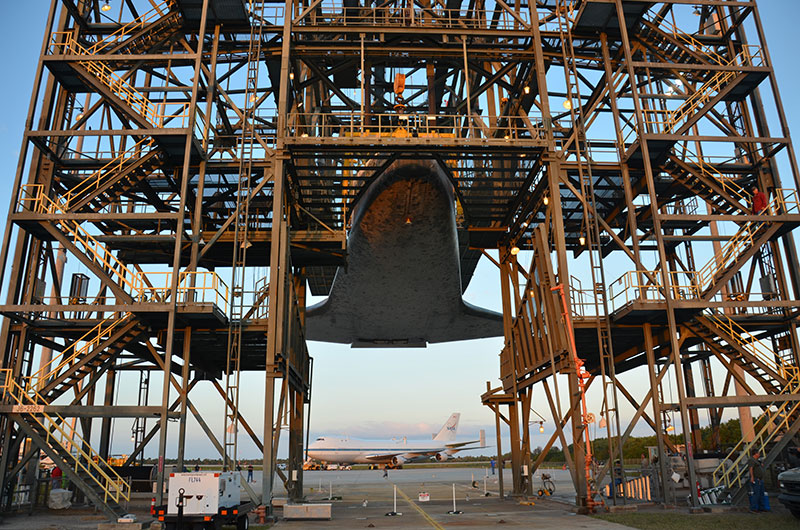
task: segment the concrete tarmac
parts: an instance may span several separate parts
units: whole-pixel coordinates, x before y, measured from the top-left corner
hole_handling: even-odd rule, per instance
[[[390,470],[384,479],[382,470],[316,471],[304,472],[304,489],[308,502],[332,504],[332,519],[328,521],[288,521],[281,519],[282,511],[279,507],[275,512],[279,519],[273,528],[321,528],[342,529],[365,528],[390,528],[437,529],[463,527],[474,528],[495,528],[499,525],[530,528],[536,527],[608,529],[625,527],[574,513],[574,493],[567,470],[544,470],[552,475],[557,493],[551,498],[534,498],[532,505],[509,499],[500,500],[498,493],[498,476],[489,474],[485,468],[431,467],[416,469]],[[31,514],[7,515],[0,526],[4,530],[45,530],[94,529],[106,519],[89,507],[75,507],[60,511],[38,508]],[[149,506],[151,495],[138,494],[127,507],[142,522],[150,521]],[[276,505],[285,494],[280,481],[275,479]],[[257,492],[261,492],[261,473],[254,472],[255,482],[249,485]],[[511,479],[510,470],[504,470],[504,480],[508,491]],[[453,491],[455,491],[455,510],[463,513],[455,515],[446,513],[453,510]],[[426,502],[419,501],[421,493],[429,494],[430,500]],[[534,491],[539,486],[540,478],[537,474],[534,478]],[[403,515],[386,516],[391,512],[399,512]],[[484,476],[488,495],[484,496]],[[327,500],[331,492],[335,500]],[[251,524],[256,522],[251,515]],[[395,485],[397,489],[395,506]]]

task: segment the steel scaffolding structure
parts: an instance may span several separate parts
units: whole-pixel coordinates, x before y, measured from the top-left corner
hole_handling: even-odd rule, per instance
[[[508,424],[512,448],[513,494],[532,494],[533,462],[528,429],[534,388],[541,387],[557,428],[545,449],[560,441],[582,504],[611,466],[583,474],[586,423],[580,388],[601,382],[610,455],[618,455],[639,420],[657,433],[663,482],[666,453],[674,443],[664,435],[666,413],[677,410],[686,442],[690,483],[694,483],[693,453],[701,446],[699,410],[708,409],[715,430],[724,407],[757,406],[765,412],[712,475],[740,499],[744,453],[758,447],[773,462],[800,428],[796,311],[800,303],[800,268],[791,231],[800,221],[797,166],[755,1],[486,0],[389,0],[383,3],[325,0],[150,0],[115,2],[108,16],[100,0],[52,0],[23,142],[0,260],[7,293],[3,324],[1,491],[9,493],[27,462],[43,450],[107,515],[119,515],[130,486],[106,463],[111,447],[111,418],[136,417],[134,461],[158,437],[158,492],[162,492],[168,420],[178,418],[178,468],[185,462],[186,418],[194,417],[229,466],[236,466],[239,428],[263,451],[264,489],[249,496],[271,507],[275,471],[294,501],[302,498],[304,407],[310,399],[311,363],[303,334],[306,293],[328,294],[338,266],[345,264],[350,214],[370,183],[398,159],[430,159],[445,169],[457,198],[463,289],[483,255],[500,268],[505,337],[500,363],[501,387],[488,387],[481,400],[495,411],[499,452],[502,421]],[[263,433],[255,433],[239,408],[242,371],[263,372],[266,397]],[[224,435],[216,436],[188,395],[197,387],[214,388],[225,404]],[[122,405],[114,399],[120,372],[139,372],[138,405]],[[616,376],[639,366],[650,374],[647,395],[635,396]],[[274,465],[283,422],[289,426],[289,463],[286,475]],[[151,372],[164,375],[159,405],[149,406]],[[557,397],[557,373],[568,378],[570,401],[564,411]],[[753,185],[769,196],[765,211],[752,212]],[[623,399],[635,408],[634,420],[623,426],[618,410]],[[675,381],[676,402],[664,402],[669,373]],[[779,165],[791,174],[790,184],[779,179]],[[64,265],[67,259],[80,264],[78,273]],[[781,133],[769,130],[773,113]]]

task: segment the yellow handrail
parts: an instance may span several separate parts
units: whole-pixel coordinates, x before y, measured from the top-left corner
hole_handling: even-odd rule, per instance
[[[708,311],[702,314],[721,329],[740,346],[754,357],[774,371],[784,379],[789,380],[796,376],[797,372],[797,367],[785,363],[776,355],[772,349],[766,346],[758,339],[745,329],[725,314],[712,311]]]
[[[61,416],[57,414],[52,415],[44,412],[44,406],[49,403],[37,392],[30,393],[13,379],[11,369],[0,369],[0,389],[18,405],[35,407],[34,411],[25,410],[20,412],[25,413],[43,429],[46,434],[45,442],[50,446],[52,442],[60,446],[73,462],[75,471],[84,470],[84,476],[90,479],[102,488],[104,495],[104,501],[113,500],[118,503],[130,499],[130,485],[90,447],[86,440],[72,428],[68,431],[63,427],[69,423]]]
[[[91,54],[95,54],[107,47],[118,42],[123,38],[129,35],[135,30],[144,28],[149,23],[155,19],[163,17],[169,13],[174,0],[165,0],[137,18],[127,23],[119,28],[115,31],[94,44],[87,49]]]
[[[716,52],[713,48],[699,41],[691,35],[680,30],[676,25],[665,18],[657,16],[653,16],[650,20],[654,25],[659,26],[663,24],[664,28],[658,27],[662,30],[666,29],[672,36],[700,52],[717,65],[724,65],[728,62],[725,57]],[[758,45],[749,45],[742,45],[742,51],[736,56],[745,60],[739,66],[759,66],[763,64],[763,57],[761,49]]]
[[[27,391],[40,392],[50,378],[58,375],[62,369],[71,365],[75,359],[87,353],[110,335],[112,330],[128,320],[132,313],[126,313],[121,317],[113,315],[103,320],[83,336],[75,340],[57,356],[52,359],[29,378]],[[76,345],[83,343],[80,347]]]
[[[121,171],[129,160],[141,157],[142,153],[145,149],[151,149],[155,144],[153,137],[145,137],[92,174],[62,196],[64,210],[69,210],[71,206],[72,201],[88,192],[90,189],[99,189],[107,178],[113,175],[112,171]]]
[[[685,144],[680,143],[675,146],[677,156],[682,156],[684,161],[696,164],[699,171],[703,176],[710,178],[719,183],[723,190],[730,194],[744,206],[747,207],[751,202],[751,194],[747,192],[744,188],[737,184],[735,180],[724,176],[720,171],[690,150]]]
[[[92,236],[76,221],[59,217],[54,219],[54,223],[62,226],[68,235],[72,236],[72,242],[77,246],[82,246],[85,253],[104,268],[111,271],[123,285],[127,287],[129,292],[135,295],[141,290],[137,279],[140,275],[132,271],[120,261],[103,245]],[[33,205],[28,208],[37,213],[52,214],[62,214],[66,213],[61,206],[46,195],[43,185],[37,184],[22,185],[22,193],[29,195],[20,199],[24,208],[25,202],[30,201]]]
[[[769,405],[762,416],[764,424],[752,441],[748,442],[744,439],[740,440],[737,444],[721,462],[713,472],[714,486],[724,485],[729,488],[733,486],[741,486],[744,477],[748,469],[743,460],[750,457],[753,452],[757,451],[763,455],[766,451],[767,446],[776,436],[787,428],[800,408],[800,401],[788,400],[780,403],[776,401]],[[796,371],[793,377],[779,395],[794,394],[800,391],[800,381]],[[777,406],[776,410],[772,412],[772,406]]]
[[[180,119],[181,127],[185,127],[189,112],[189,103],[154,103],[119,76],[106,64],[100,61],[77,61],[104,84],[109,87],[116,96],[122,100],[133,110],[155,127],[164,128],[165,119]],[[51,47],[53,53],[60,48],[64,54],[82,55],[91,56],[91,52],[77,41],[71,32],[54,32]],[[167,105],[178,107],[174,113],[166,114]],[[63,38],[63,42],[58,42],[58,38]]]

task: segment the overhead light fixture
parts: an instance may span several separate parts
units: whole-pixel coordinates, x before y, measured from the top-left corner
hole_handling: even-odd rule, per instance
[[[544,206],[549,204],[549,197],[545,195],[543,199]]]
[[[530,87],[527,85],[523,87],[523,90],[525,94],[529,94],[530,92]]]
[[[77,121],[81,120],[84,116],[83,111],[76,116],[76,121]]]
[[[516,255],[520,252],[520,250],[517,246],[513,246],[510,250],[510,254],[515,256]]]
[[[507,133],[505,136],[504,134],[504,139],[506,140],[510,140],[510,137]]]
[[[106,12],[110,11],[111,9],[111,5],[109,4],[109,0],[105,0],[104,6],[103,4],[101,7],[101,11]]]
[[[251,94],[249,98],[249,102],[252,103],[256,101],[256,96],[255,94]]]
[[[674,426],[670,425],[665,428],[666,432],[670,432],[674,431]]]
[[[293,72],[290,72],[289,74],[289,78],[290,80],[294,80],[294,76],[295,77]]]
[[[701,12],[699,6],[695,6],[693,12],[694,15],[697,16],[701,16]]]
[[[544,433],[544,431],[543,422],[540,422],[539,431],[540,433]]]
[[[410,216],[406,216],[405,220],[405,224],[407,225],[411,225],[412,224],[412,220],[411,220]]]
[[[567,110],[571,110],[572,108],[572,104],[570,100],[568,99],[563,102],[563,107]]]
[[[309,135],[306,133],[302,133],[301,136],[303,138],[307,138]]]
[[[586,241],[584,236],[582,234],[579,238],[579,243],[581,246],[585,245],[585,243]]]

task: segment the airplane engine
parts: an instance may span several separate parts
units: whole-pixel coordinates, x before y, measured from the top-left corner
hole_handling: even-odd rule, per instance
[[[405,458],[401,456],[394,456],[391,461],[392,466],[400,466],[409,461]]]
[[[442,462],[448,460],[451,456],[446,453],[437,453],[435,456],[436,461]]]

